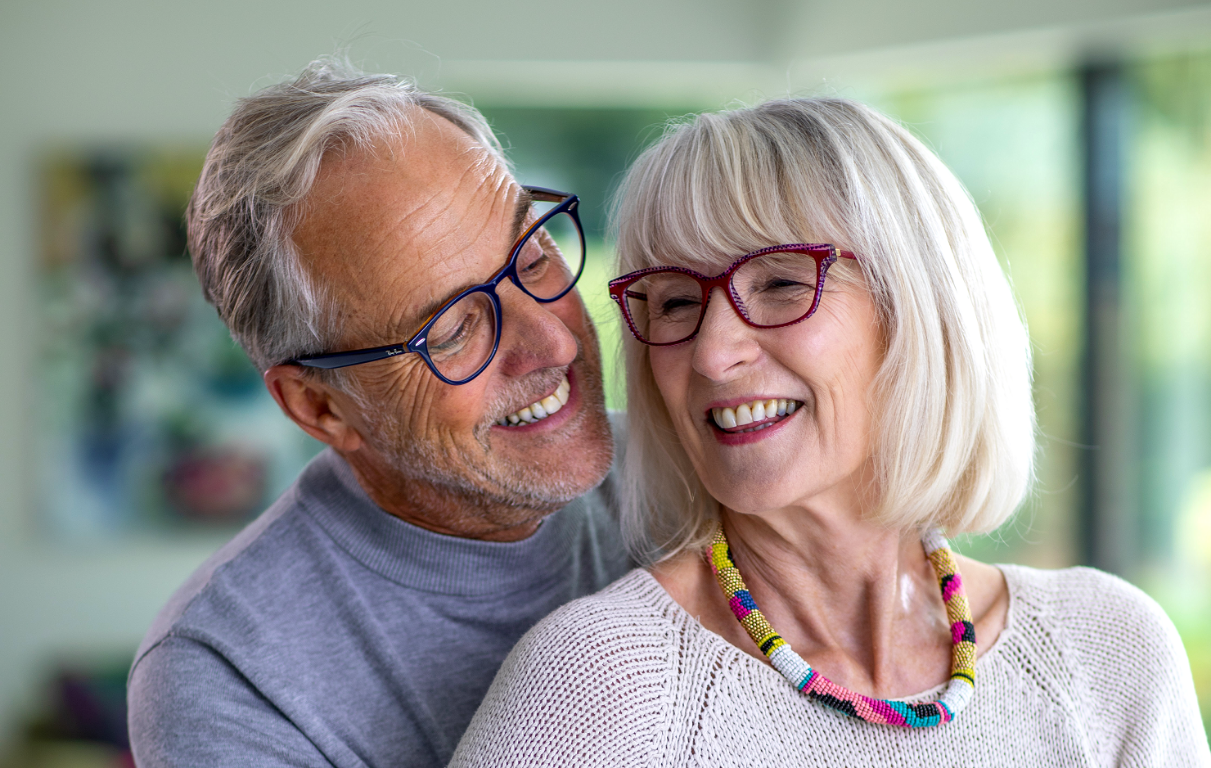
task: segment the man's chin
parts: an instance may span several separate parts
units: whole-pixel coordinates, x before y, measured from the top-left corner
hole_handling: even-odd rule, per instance
[[[499,427],[493,430],[489,460],[502,484],[518,497],[528,498],[527,506],[554,511],[598,486],[608,474],[613,458],[613,440],[603,406],[584,402],[581,412],[557,429],[540,433]]]
[[[490,428],[485,457],[499,480],[521,494],[548,499],[550,504],[562,506],[598,486],[608,473],[613,459],[613,439],[605,409],[603,389],[598,367],[590,360],[579,358],[567,373],[570,386],[569,397],[560,410],[536,421],[514,425],[493,424]]]

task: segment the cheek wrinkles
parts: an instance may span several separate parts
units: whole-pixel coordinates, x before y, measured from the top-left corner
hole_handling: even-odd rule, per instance
[[[398,414],[402,416],[409,411],[416,416],[416,394],[420,393],[419,379],[428,373],[423,362],[418,356],[408,355],[399,360],[398,365],[389,367],[384,366],[385,370],[363,379],[366,395],[374,394],[368,398],[376,410],[366,416],[377,421],[391,420],[389,414]],[[410,431],[416,428],[414,419],[400,425]]]

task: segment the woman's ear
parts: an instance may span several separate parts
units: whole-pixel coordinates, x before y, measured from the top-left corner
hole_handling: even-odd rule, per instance
[[[355,451],[363,445],[362,437],[348,417],[348,410],[352,403],[338,391],[296,365],[284,364],[274,366],[265,371],[263,378],[267,388],[285,415],[293,421],[309,435],[343,453]]]

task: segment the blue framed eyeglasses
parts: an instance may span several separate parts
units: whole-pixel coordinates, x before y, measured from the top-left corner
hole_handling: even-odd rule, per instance
[[[540,304],[558,301],[572,289],[582,273],[585,260],[585,240],[578,212],[579,198],[575,195],[528,185],[522,189],[530,198],[534,219],[517,239],[504,266],[486,282],[466,289],[449,300],[426,320],[418,331],[406,342],[370,348],[298,357],[287,363],[313,368],[332,369],[367,363],[409,353],[419,354],[433,374],[445,383],[459,385],[471,381],[489,365],[499,346],[502,322],[502,310],[496,287],[507,279]]]

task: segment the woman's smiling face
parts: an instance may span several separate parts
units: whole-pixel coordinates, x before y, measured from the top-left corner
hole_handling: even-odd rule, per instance
[[[851,281],[827,280],[818,309],[809,319],[784,328],[758,329],[744,323],[718,288],[712,294],[697,337],[680,345],[648,348],[653,375],[683,445],[705,487],[723,506],[741,513],[762,513],[793,506],[837,502],[848,508],[868,506],[872,500],[872,386],[882,361],[882,337],[875,305],[860,279]]]

